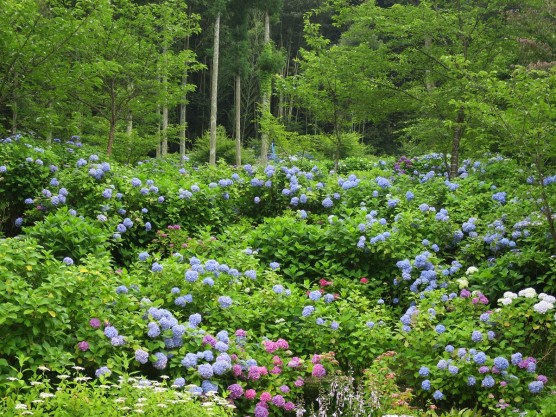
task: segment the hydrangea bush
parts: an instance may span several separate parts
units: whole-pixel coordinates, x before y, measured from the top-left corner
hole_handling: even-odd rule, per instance
[[[359,170],[331,173],[325,163],[281,163],[210,168],[198,167],[186,160],[147,160],[133,167],[120,165],[78,143],[57,143],[45,150],[23,137],[0,143],[0,174],[10,213],[1,223],[6,233],[21,233],[20,237],[2,240],[2,317],[10,342],[0,347],[0,368],[8,376],[16,370],[18,352],[28,357],[31,371],[43,363],[59,370],[74,361],[97,378],[108,381],[131,371],[153,378],[167,376],[178,391],[206,396],[216,390],[244,414],[260,416],[301,413],[308,380],[325,387],[335,378],[353,374],[370,388],[364,403],[375,407],[376,394],[400,399],[398,406],[475,407],[501,414],[533,409],[551,393],[554,350],[554,275],[553,248],[534,189],[538,186],[515,162],[496,157],[463,161],[458,177],[447,179],[443,155],[426,155],[419,158],[349,161]],[[383,401],[384,412],[396,406],[396,401]],[[52,252],[44,252],[31,235]],[[556,193],[547,194],[553,205]],[[551,180],[541,186],[554,187]]]

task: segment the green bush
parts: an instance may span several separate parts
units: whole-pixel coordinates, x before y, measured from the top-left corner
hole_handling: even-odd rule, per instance
[[[66,257],[70,257],[74,262],[78,263],[82,261],[86,256],[90,254],[96,257],[102,257],[107,255],[108,243],[108,234],[92,222],[84,218],[75,216],[70,213],[67,207],[63,207],[48,215],[41,221],[36,223],[32,226],[24,228],[24,232],[29,236],[36,239],[41,245],[52,252],[55,257],[61,260]]]

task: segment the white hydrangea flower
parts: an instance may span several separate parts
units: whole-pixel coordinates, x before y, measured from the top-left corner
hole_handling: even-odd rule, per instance
[[[541,300],[543,300],[549,303],[554,304],[556,303],[556,297],[543,293],[542,293],[537,297]]]
[[[469,283],[467,279],[463,278],[460,278],[455,281],[458,283],[460,289],[463,289],[468,287]]]
[[[546,300],[541,300],[541,301],[533,306],[534,311],[541,314],[546,314],[548,310],[552,310],[554,307],[554,305],[545,301]]]
[[[506,306],[512,303],[512,298],[503,298],[498,300],[499,304]]]
[[[513,299],[518,297],[519,296],[515,293],[507,291],[503,295],[504,298],[508,298]]]
[[[534,288],[526,288],[526,289],[519,291],[518,295],[527,298],[534,298],[537,294]]]
[[[479,269],[473,266],[472,266],[467,269],[465,274],[468,275],[474,274],[475,273],[479,271]]]

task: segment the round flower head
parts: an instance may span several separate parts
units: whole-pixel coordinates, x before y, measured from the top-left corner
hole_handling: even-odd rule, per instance
[[[444,394],[441,391],[437,390],[436,390],[433,395],[433,398],[438,401],[444,398]]]
[[[534,381],[530,383],[529,383],[528,387],[530,392],[534,394],[537,394],[541,392],[544,386],[544,384],[540,381]]]
[[[486,388],[490,388],[494,386],[495,385],[495,381],[493,377],[489,375],[487,375],[482,381],[481,386]]]
[[[231,399],[235,399],[240,398],[243,394],[243,388],[238,384],[233,384],[229,386],[228,387],[228,391],[230,391],[230,397]]]
[[[221,308],[225,309],[230,307],[232,305],[233,301],[231,297],[227,296],[222,296],[218,298],[218,302],[219,302]]]

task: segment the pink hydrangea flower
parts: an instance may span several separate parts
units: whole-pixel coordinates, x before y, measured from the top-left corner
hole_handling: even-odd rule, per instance
[[[87,351],[89,348],[89,343],[86,341],[82,341],[77,344],[79,350],[83,351]]]
[[[321,364],[317,364],[313,367],[312,376],[319,378],[321,378],[325,376],[326,374],[326,370]]]
[[[255,398],[256,398],[257,393],[256,392],[254,389],[249,389],[245,391],[244,395],[246,399],[251,400]]]
[[[294,384],[296,387],[300,387],[304,385],[304,379],[302,377],[298,377],[298,378],[294,383]]]
[[[95,329],[99,328],[101,325],[101,321],[97,318],[92,318],[89,322],[90,326]]]
[[[281,349],[288,349],[289,347],[289,345],[287,341],[283,339],[278,339],[276,342],[277,347]]]

